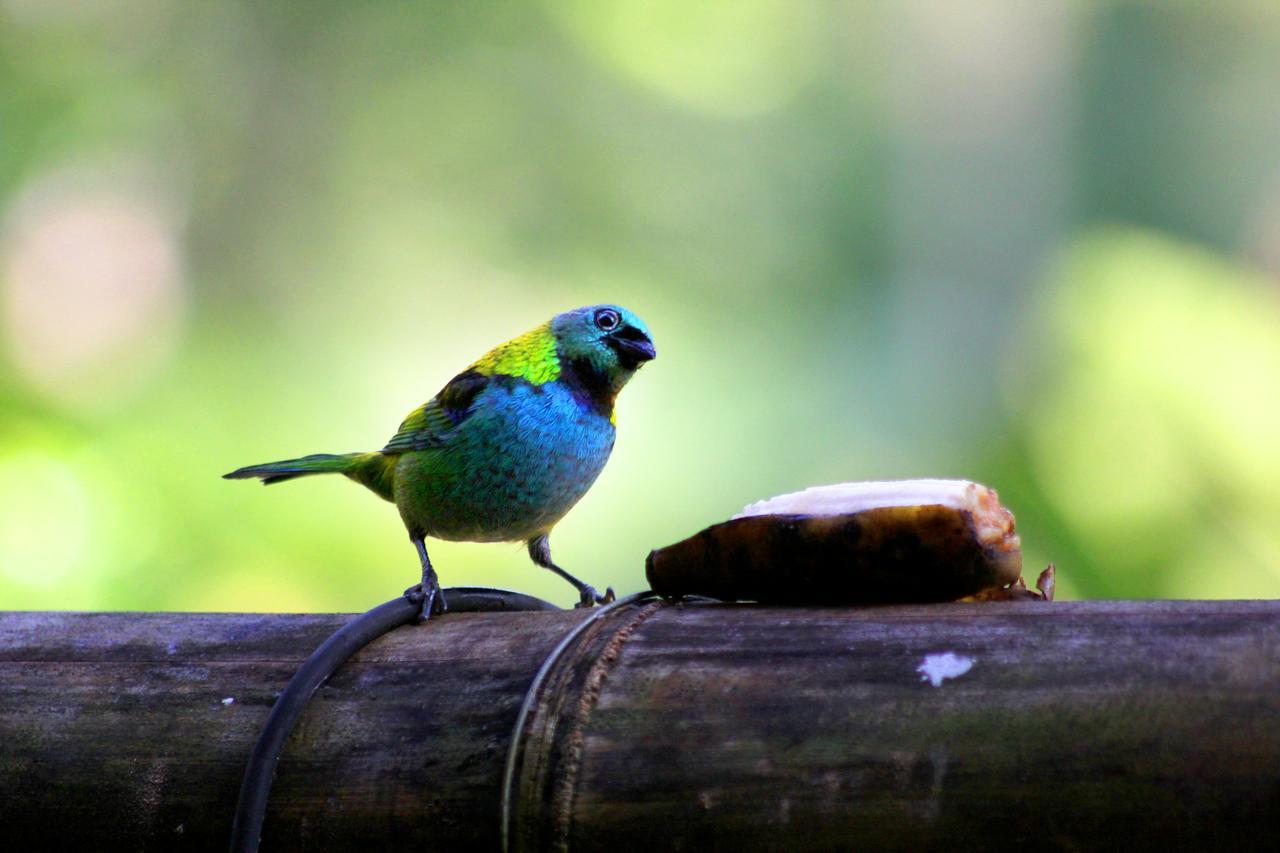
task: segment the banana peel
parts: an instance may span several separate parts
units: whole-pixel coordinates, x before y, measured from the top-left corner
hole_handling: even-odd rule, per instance
[[[981,601],[1052,597],[1052,567],[1042,579],[1048,591],[1032,592],[1021,581],[1022,553],[1012,513],[1000,503],[995,490],[974,482],[959,480],[909,480],[853,483],[817,487],[752,504],[730,520],[712,526],[684,540],[651,552],[646,562],[647,579],[654,590],[667,597],[696,596],[786,604],[875,604],[937,602],[965,599]]]

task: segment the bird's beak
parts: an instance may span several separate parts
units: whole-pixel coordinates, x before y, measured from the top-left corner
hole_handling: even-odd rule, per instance
[[[609,342],[611,346],[618,354],[622,366],[629,370],[634,370],[641,364],[656,358],[656,350],[650,338],[643,331],[628,325],[624,325],[609,335]]]

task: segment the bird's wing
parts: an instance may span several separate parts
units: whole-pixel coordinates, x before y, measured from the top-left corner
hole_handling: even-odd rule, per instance
[[[472,405],[476,397],[490,382],[492,378],[469,369],[453,378],[438,395],[409,414],[402,423],[398,431],[382,450],[383,454],[392,454],[443,446],[462,422],[473,413]]]

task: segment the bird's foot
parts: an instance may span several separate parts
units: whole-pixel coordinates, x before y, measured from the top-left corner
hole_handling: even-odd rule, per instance
[[[615,601],[616,597],[612,587],[607,587],[603,596],[596,592],[596,591],[591,585],[584,585],[580,592],[580,600],[574,609],[589,608],[599,604],[608,604]]]
[[[441,615],[447,611],[447,606],[442,591],[437,582],[420,583],[405,590],[404,595],[412,603],[418,606],[422,610],[418,621],[426,621],[429,617]]]

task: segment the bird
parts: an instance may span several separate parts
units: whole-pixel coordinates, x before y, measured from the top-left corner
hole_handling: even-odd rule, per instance
[[[566,310],[533,329],[496,346],[450,380],[434,397],[408,414],[393,437],[379,451],[338,454],[319,454],[243,467],[224,475],[226,479],[256,478],[268,485],[310,475],[339,473],[396,505],[420,561],[421,582],[405,591],[426,618],[444,608],[438,577],[427,552],[425,538],[479,542],[523,542],[533,563],[562,577],[579,592],[578,608],[613,601],[612,588],[603,595],[556,564],[550,555],[549,532],[590,489],[609,459],[616,437],[615,401],[620,391],[642,366],[657,356],[648,327],[633,312],[612,303]]]

